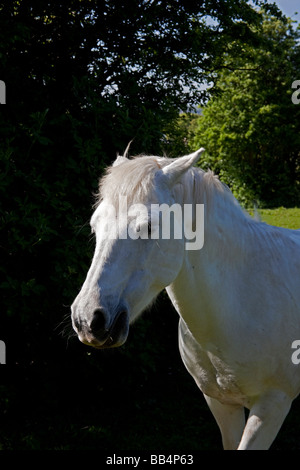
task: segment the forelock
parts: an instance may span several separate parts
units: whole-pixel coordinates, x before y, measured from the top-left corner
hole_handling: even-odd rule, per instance
[[[108,167],[104,175],[99,182],[99,190],[96,196],[96,207],[102,200],[106,199],[117,205],[119,196],[127,196],[127,204],[131,204],[144,201],[147,195],[153,189],[154,183],[154,174],[173,160],[165,158],[150,156],[139,156],[132,159],[127,159],[118,165]]]

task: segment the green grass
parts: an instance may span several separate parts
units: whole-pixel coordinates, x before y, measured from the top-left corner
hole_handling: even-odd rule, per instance
[[[300,229],[300,208],[295,208],[289,209],[282,207],[275,209],[259,209],[258,213],[262,221],[268,224],[280,227],[292,229]],[[247,211],[253,216],[254,211],[252,210]]]

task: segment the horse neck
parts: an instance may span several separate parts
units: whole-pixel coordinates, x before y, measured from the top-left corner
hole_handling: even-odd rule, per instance
[[[251,227],[253,220],[245,214],[241,207],[228,188],[223,185],[211,172],[205,173],[196,169],[187,173],[184,183],[184,187],[189,189],[183,190],[182,197],[183,204],[203,204],[205,216],[204,219],[204,248],[197,253],[201,258],[205,252],[212,252],[221,257],[225,247],[227,253],[238,248],[244,249],[245,243],[249,243],[252,234]],[[193,224],[197,223],[194,219]]]
[[[184,203],[204,204],[204,247],[200,250],[185,250],[184,262],[180,273],[168,290],[171,300],[191,330],[195,330],[205,338],[209,336],[208,331],[212,331],[213,314],[219,315],[219,305],[218,301],[218,313],[214,303],[218,296],[217,291],[221,289],[224,283],[234,268],[236,263],[242,263],[246,247],[251,241],[251,230],[249,226],[251,219],[246,217],[232,194],[218,183],[214,184],[211,180],[205,181],[205,174],[194,175],[191,173],[185,182],[194,190],[185,192]],[[195,176],[200,179],[192,181]],[[199,319],[201,323],[201,329],[199,329]]]

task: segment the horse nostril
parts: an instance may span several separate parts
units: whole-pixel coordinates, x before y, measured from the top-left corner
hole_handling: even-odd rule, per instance
[[[105,328],[106,324],[106,317],[105,312],[100,308],[95,309],[93,317],[93,318],[90,324],[90,328],[93,333],[97,333],[103,332],[107,329]]]
[[[81,329],[81,324],[78,319],[75,319],[74,321],[74,325],[77,330],[80,331]]]

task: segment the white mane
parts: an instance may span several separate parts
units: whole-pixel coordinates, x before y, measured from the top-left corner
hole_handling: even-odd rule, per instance
[[[99,186],[99,191],[97,195],[96,206],[100,203],[102,199],[107,198],[111,201],[117,201],[119,194],[127,196],[129,203],[142,202],[153,188],[154,178],[155,173],[175,160],[166,157],[146,156],[138,156],[131,159],[127,159],[118,166],[112,166],[108,167],[104,176],[100,179]],[[212,171],[205,172],[199,168],[192,168],[189,172],[179,183],[176,189],[182,193],[183,203],[190,202],[199,203],[204,191],[206,194],[206,198],[211,199],[215,191],[234,200],[233,196],[229,189],[224,185]]]
[[[238,223],[240,232],[239,243],[249,243],[249,233],[253,233],[253,242],[266,244],[271,249],[277,251],[281,246],[281,237],[283,233],[289,236],[285,243],[291,239],[292,243],[294,238],[300,239],[300,231],[294,231],[271,226],[251,218],[248,213],[244,211],[228,187],[220,181],[218,177],[210,170],[206,172],[199,168],[193,167],[182,177],[175,187],[176,200],[184,204],[205,204],[207,217],[214,217],[214,223],[226,222],[227,228]],[[105,197],[118,208],[119,195],[127,196],[128,204],[143,203],[149,196],[154,188],[154,177],[156,173],[177,159],[162,157],[140,155],[131,159],[125,158],[120,165],[108,167],[104,176],[99,181],[99,191],[96,196],[96,208]],[[247,240],[243,241],[243,233],[247,236]]]

